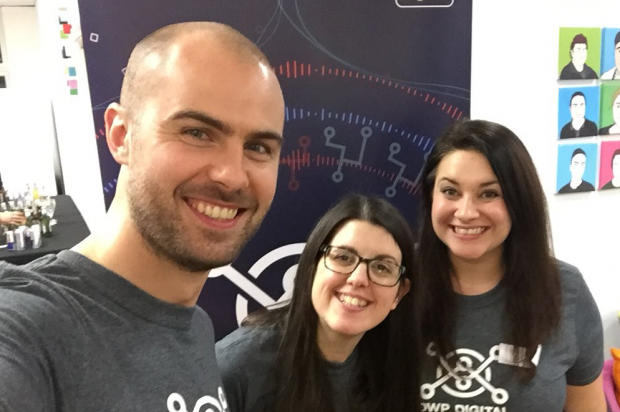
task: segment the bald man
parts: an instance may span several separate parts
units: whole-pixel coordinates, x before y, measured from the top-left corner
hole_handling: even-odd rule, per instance
[[[156,411],[229,410],[215,361],[213,328],[209,316],[195,304],[211,269],[231,262],[258,227],[269,208],[275,192],[279,157],[282,141],[284,103],[278,81],[265,56],[248,39],[225,25],[202,22],[167,26],[144,38],[132,52],[122,87],[120,102],[110,105],[105,112],[107,145],[114,159],[121,165],[116,195],[102,225],[72,250],[47,256],[23,267],[0,265],[0,411]]]

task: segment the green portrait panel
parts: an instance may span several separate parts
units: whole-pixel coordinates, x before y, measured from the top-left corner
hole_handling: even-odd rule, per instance
[[[610,82],[605,82],[601,85],[600,98],[600,127],[603,128],[614,124],[615,122],[613,115],[613,106],[616,99],[617,99],[620,88],[620,81],[608,81]]]
[[[587,42],[587,55],[586,64],[593,72],[597,74],[597,79],[600,71],[601,41],[601,28],[596,28],[560,27],[559,41],[558,62],[558,78],[563,80],[562,73],[568,64],[572,62],[571,53],[571,45],[576,36],[580,35],[584,36]]]

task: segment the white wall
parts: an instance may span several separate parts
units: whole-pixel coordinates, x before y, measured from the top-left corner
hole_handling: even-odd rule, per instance
[[[559,27],[620,27],[620,2],[616,0],[521,0],[517,1],[473,0],[472,117],[495,121],[509,127],[524,141],[536,164],[549,204],[556,257],[580,267],[601,311],[605,333],[605,354],[609,359],[609,346],[620,347],[620,325],[617,318],[620,307],[620,271],[616,260],[620,252],[620,192],[604,193],[596,192],[559,196],[555,195],[557,148],[558,51]]]
[[[9,89],[0,89],[0,112],[2,116],[0,123],[0,170],[5,188],[10,192],[24,191],[27,185],[35,183],[40,190],[44,190],[46,194],[56,195],[56,186],[52,153],[54,149],[54,134],[51,101],[39,98],[30,91]]]
[[[64,184],[65,193],[71,195],[90,228],[105,215],[102,186],[83,50],[78,47],[75,39],[80,35],[80,22],[76,0],[46,0],[38,2],[35,7],[0,7],[0,22],[3,27],[6,50],[6,68],[9,72],[9,89],[0,91],[0,154],[2,161],[0,167],[5,184],[10,188],[20,189],[27,183],[35,182],[46,187],[51,194],[55,194],[56,186],[54,179],[54,151],[58,151]],[[73,26],[70,40],[60,40],[59,7],[67,8],[69,21]],[[78,96],[70,96],[65,70],[68,65],[77,68]],[[62,45],[68,45],[72,50],[72,60],[62,59]],[[37,158],[36,169],[28,159],[33,156]],[[24,163],[26,168],[18,168],[19,163]],[[26,173],[16,173],[21,169],[25,169]]]
[[[77,44],[75,40],[81,34],[77,0],[44,0],[36,3],[40,33],[42,55],[46,68],[46,80],[49,85],[53,108],[65,189],[66,194],[71,195],[91,230],[105,214],[105,209],[90,97],[83,50]],[[66,41],[61,40],[59,34],[59,7],[67,8],[67,16],[72,27],[70,39]],[[65,82],[68,78],[64,71],[67,66],[77,67],[78,96],[71,96]],[[70,48],[72,58],[68,60],[62,58],[61,53],[63,44]]]
[[[5,63],[10,71],[10,87],[16,88],[39,89],[45,84],[41,81],[40,71],[42,62],[39,41],[39,34],[36,11],[34,7],[0,7],[0,24],[3,28],[6,47]]]
[[[3,29],[6,48],[3,57],[5,62],[3,69],[9,72],[9,89],[0,89],[0,171],[6,188],[10,191],[23,191],[26,184],[36,183],[40,189],[44,185],[47,193],[56,195],[56,185],[54,175],[53,155],[55,136],[53,124],[51,101],[47,92],[44,79],[39,75],[42,64],[37,17],[34,7],[0,7],[0,24]]]
[[[80,32],[80,23],[76,0],[46,0],[38,2],[35,7],[0,7],[0,22],[3,27],[6,46],[6,58],[9,75],[9,89],[0,90],[0,153],[12,153],[3,157],[0,167],[5,184],[10,188],[21,190],[27,183],[36,182],[39,186],[44,185],[50,194],[56,194],[56,185],[54,175],[54,153],[58,149],[64,182],[65,193],[72,197],[90,228],[103,217],[105,211],[94,129],[83,50],[74,45],[72,60],[62,59],[62,44],[58,19],[60,6],[67,8],[72,30],[71,46],[76,44],[74,40]],[[77,68],[78,96],[71,96],[66,83],[68,79],[65,70],[68,65]],[[28,159],[35,157],[36,163]]]

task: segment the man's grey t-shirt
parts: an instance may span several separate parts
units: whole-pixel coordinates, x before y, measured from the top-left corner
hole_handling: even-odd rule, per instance
[[[580,272],[574,267],[558,261],[562,286],[563,311],[560,331],[549,343],[541,345],[535,378],[526,384],[520,382],[517,371],[520,367],[507,364],[511,362],[512,357],[507,355],[510,342],[504,338],[508,323],[504,311],[506,292],[503,282],[485,294],[474,296],[459,296],[456,332],[456,351],[448,354],[447,358],[457,357],[456,367],[451,367],[452,362],[436,363],[437,354],[432,344],[427,349],[421,389],[423,411],[462,412],[562,412],[565,403],[566,385],[582,386],[593,382],[601,373],[603,361],[603,335],[600,314]],[[527,295],[521,298],[527,301]]]
[[[167,411],[204,410],[208,407],[220,412],[228,410],[214,355],[214,337],[212,324],[207,314],[198,307],[190,308],[166,303],[147,294],[116,274],[75,252],[65,251],[57,255],[45,256],[23,267],[0,264],[0,412]]]
[[[281,334],[274,325],[259,325],[257,326],[244,326],[234,331],[216,344],[216,354],[230,407],[233,412],[265,412],[269,406],[273,404],[277,389],[273,377],[278,346]],[[343,363],[323,361],[331,387],[334,410],[341,411],[349,411],[348,397],[357,365],[358,353],[356,349]],[[298,373],[303,373],[303,365],[301,365]]]

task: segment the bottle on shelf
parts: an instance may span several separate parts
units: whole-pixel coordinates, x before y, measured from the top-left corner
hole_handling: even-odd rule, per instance
[[[41,246],[41,230],[42,226],[41,223],[42,215],[41,210],[39,205],[35,205],[31,214],[29,218],[29,222],[27,221],[26,225],[30,228],[28,233],[29,237],[29,244],[30,248],[36,249]]]
[[[26,226],[30,227],[35,223],[41,223],[41,210],[39,205],[35,204],[34,203],[28,213],[27,211],[26,218]]]
[[[24,201],[24,203],[27,201],[32,201],[32,193],[30,188],[30,184],[27,183],[24,192],[22,193],[22,197]]]
[[[52,227],[50,223],[51,219],[48,215],[44,214],[41,214],[40,222],[41,226],[41,235],[44,237],[51,237],[52,235]]]
[[[31,194],[32,194],[32,198],[33,202],[36,202],[39,198],[39,191],[37,187],[36,183],[33,183]]]
[[[15,197],[15,203],[13,208],[12,209],[16,211],[24,212],[24,210],[26,202],[26,194],[28,193],[21,192],[17,192],[17,194]]]

